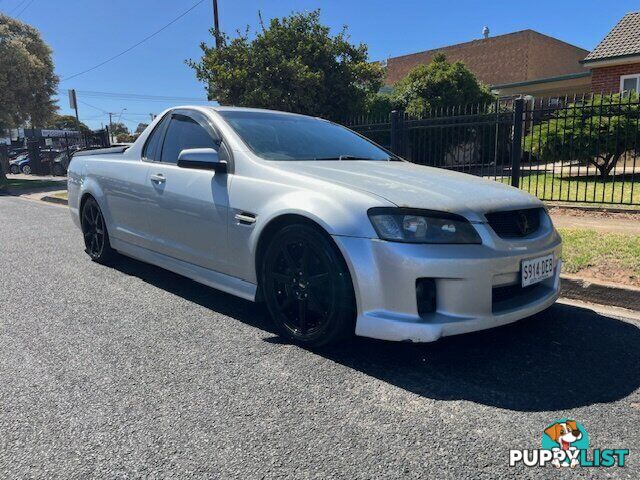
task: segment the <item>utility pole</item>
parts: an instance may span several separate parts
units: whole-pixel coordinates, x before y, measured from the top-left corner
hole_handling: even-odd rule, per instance
[[[217,0],[213,0],[213,4],[214,26],[214,32],[216,49],[220,49],[220,42],[219,25],[218,4]]]
[[[149,114],[150,116],[151,122],[153,122],[155,118],[155,114],[151,113]]]
[[[76,118],[78,133],[78,140],[80,141],[81,132],[80,125],[78,109],[76,92],[75,89],[71,89],[68,91],[69,103],[71,108],[75,110],[75,114]]]
[[[108,129],[110,138],[112,135],[113,130],[112,121],[112,115],[114,115],[116,114],[112,112],[108,112],[109,118],[109,127]],[[109,139],[110,141],[112,140],[110,139]]]

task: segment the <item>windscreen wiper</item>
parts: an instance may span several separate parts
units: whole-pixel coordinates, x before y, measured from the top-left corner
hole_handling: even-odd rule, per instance
[[[313,159],[315,160],[341,160],[339,161],[346,160],[385,160],[383,159],[376,159],[368,157],[361,157],[353,155],[339,155],[341,156],[331,157],[323,157]]]

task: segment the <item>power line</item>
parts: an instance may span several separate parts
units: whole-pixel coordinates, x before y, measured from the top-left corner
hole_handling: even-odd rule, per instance
[[[85,97],[102,98],[112,98],[132,100],[153,101],[158,101],[173,102],[177,101],[192,102],[209,102],[207,99],[194,97],[187,97],[163,95],[139,94],[129,93],[105,92],[77,90]]]
[[[78,102],[89,107],[99,111],[103,112],[103,114],[107,114],[108,112],[102,108],[96,107],[88,103],[81,100],[77,99]]]
[[[8,10],[7,15],[11,15],[14,12],[20,9],[28,0],[23,0],[16,4],[9,12]]]
[[[115,55],[90,68],[65,78],[60,81],[63,82],[79,76],[94,70],[127,53],[163,31],[177,21],[186,15],[202,3],[205,1],[203,0],[198,0],[195,4],[165,25],[153,33],[144,38],[140,41]]]
[[[83,98],[90,98],[116,100],[133,101],[150,101],[168,103],[175,103],[179,102],[190,103],[210,103],[209,100],[195,97],[187,97],[164,95],[159,95],[141,94],[129,93],[107,92],[76,90],[77,94],[82,95]],[[58,95],[63,95],[68,96],[68,91],[58,91]]]
[[[34,1],[35,0],[30,0],[20,11],[15,17],[17,19],[25,12]]]

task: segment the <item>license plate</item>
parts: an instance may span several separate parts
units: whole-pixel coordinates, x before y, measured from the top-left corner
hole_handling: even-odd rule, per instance
[[[552,254],[541,257],[521,261],[521,285],[524,287],[540,282],[545,279],[552,277],[554,268],[554,255]]]

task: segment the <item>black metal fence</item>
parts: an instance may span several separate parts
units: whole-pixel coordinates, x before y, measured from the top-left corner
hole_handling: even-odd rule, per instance
[[[534,99],[501,100],[489,105],[470,105],[435,109],[416,116],[396,110],[384,119],[359,118],[345,123],[349,127],[411,162],[473,174],[509,184],[526,190],[544,200],[572,202],[640,205],[640,183],[639,135],[640,101],[636,94],[626,95],[612,94]]]
[[[45,138],[31,139],[25,142],[29,160],[27,170],[23,164],[18,171],[13,172],[9,166],[4,166],[5,173],[17,173],[21,172],[39,175],[64,175],[71,157],[74,152],[80,149],[86,149],[106,147],[110,145],[109,135],[107,129],[88,132],[66,134],[52,138],[49,145]]]

